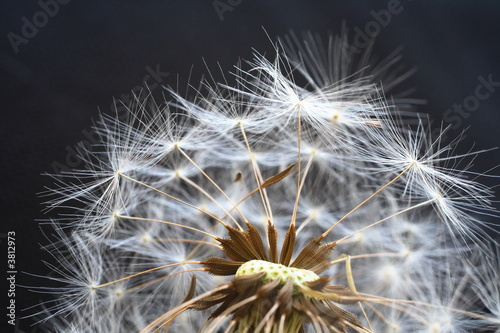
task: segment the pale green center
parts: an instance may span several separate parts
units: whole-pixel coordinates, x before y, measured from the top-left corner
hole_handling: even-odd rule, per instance
[[[236,277],[257,274],[263,272],[265,273],[262,279],[263,281],[276,280],[278,279],[282,281],[284,285],[288,279],[292,279],[294,285],[305,285],[305,283],[317,280],[319,276],[313,272],[308,270],[285,266],[281,264],[273,263],[261,260],[251,260],[240,266],[235,275]]]

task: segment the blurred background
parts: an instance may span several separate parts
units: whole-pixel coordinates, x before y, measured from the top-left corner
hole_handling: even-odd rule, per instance
[[[312,32],[326,40],[330,34],[341,34],[343,22],[349,31],[349,35],[361,49],[365,37],[375,37],[374,52],[382,58],[401,46],[401,65],[417,71],[403,83],[404,89],[415,88],[411,96],[426,101],[415,110],[430,114],[435,125],[451,126],[448,136],[452,138],[468,130],[456,153],[497,147],[500,143],[500,2],[388,0],[384,1],[276,1],[241,0],[168,1],[25,0],[21,1],[2,1],[0,5],[0,80],[1,188],[0,195],[1,213],[0,232],[2,268],[7,256],[5,234],[11,230],[16,232],[16,254],[17,284],[34,286],[41,281],[22,272],[44,275],[48,271],[41,261],[46,257],[38,248],[46,242],[36,220],[56,215],[41,213],[43,199],[36,195],[52,182],[41,175],[80,166],[72,147],[81,141],[95,141],[90,126],[99,113],[112,113],[113,99],[128,99],[146,83],[156,96],[162,96],[165,86],[185,85],[190,76],[193,83],[206,72],[204,61],[214,71],[218,65],[227,73],[239,59],[251,59],[253,50],[272,55],[273,47],[270,41],[290,33]],[[18,287],[16,293],[18,332],[38,332],[31,326],[32,319],[23,319],[21,310],[43,298]],[[499,149],[478,155],[474,163],[473,171],[484,172],[500,164]],[[482,179],[490,186],[497,186],[499,178]]]

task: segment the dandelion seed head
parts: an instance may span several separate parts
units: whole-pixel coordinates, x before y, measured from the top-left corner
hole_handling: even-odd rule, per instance
[[[240,333],[247,332],[297,333],[302,332],[461,332],[498,325],[499,301],[497,250],[485,246],[490,239],[480,228],[485,226],[474,213],[490,214],[491,190],[476,181],[477,174],[458,166],[468,155],[453,156],[453,148],[432,137],[429,123],[425,118],[400,109],[396,99],[384,98],[385,76],[396,59],[389,58],[374,66],[369,74],[366,54],[358,65],[344,54],[348,48],[345,37],[330,38],[327,50],[318,45],[318,39],[309,35],[303,43],[293,36],[279,43],[270,59],[256,52],[252,61],[237,63],[234,74],[236,84],[203,81],[187,98],[168,88],[170,99],[160,103],[148,96],[137,96],[128,107],[128,120],[102,116],[95,125],[102,142],[92,149],[83,146],[78,152],[86,167],[64,175],[54,186],[48,208],[63,207],[74,211],[53,223],[56,239],[48,249],[58,264],[48,264],[55,274],[49,278],[63,287],[38,289],[61,296],[36,313],[52,320],[56,331],[122,332],[127,331],[155,332],[160,330]],[[480,254],[475,263],[470,257],[475,250]],[[487,310],[477,310],[480,303]]]

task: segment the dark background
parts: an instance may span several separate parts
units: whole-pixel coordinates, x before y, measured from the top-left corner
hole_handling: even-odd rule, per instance
[[[157,70],[170,73],[160,77],[162,85],[176,86],[178,73],[181,83],[189,76],[192,67],[193,82],[205,71],[203,60],[214,70],[218,61],[225,71],[230,71],[239,57],[250,60],[253,47],[260,52],[272,53],[273,48],[265,32],[273,39],[289,32],[311,31],[326,38],[330,33],[339,34],[344,20],[353,37],[355,28],[363,30],[371,22],[376,22],[373,14],[387,9],[392,1],[290,1],[222,0],[214,3],[225,3],[229,10],[219,15],[212,1],[130,1],[60,0],[59,8],[50,7],[52,16],[43,14],[43,3],[50,4],[56,0],[28,1],[7,0],[0,3],[0,54],[1,214],[1,232],[16,231],[16,249],[17,283],[31,285],[40,281],[20,272],[44,274],[47,270],[41,262],[43,255],[38,246],[46,242],[35,220],[48,217],[40,212],[42,199],[36,196],[51,181],[41,173],[55,171],[53,167],[78,166],[71,153],[71,147],[81,140],[89,140],[85,135],[99,111],[109,114],[113,98],[131,94],[130,90],[141,86],[148,71]],[[383,57],[401,45],[404,65],[418,70],[405,84],[415,88],[414,97],[426,100],[426,104],[418,107],[419,112],[429,113],[438,125],[446,111],[474,94],[480,76],[500,83],[500,1],[428,1],[402,0],[400,13],[391,16],[390,22],[377,33],[375,52]],[[474,151],[499,146],[500,102],[500,87],[496,87],[468,118],[459,117],[460,123],[449,133],[452,138],[469,126],[465,140],[457,152],[468,151],[475,143]],[[482,173],[499,164],[500,154],[498,150],[479,155],[473,169]],[[39,297],[19,287],[16,294],[17,316],[22,317],[21,309],[36,303]],[[21,39],[23,32],[29,37],[15,49],[9,39],[16,35]],[[21,321],[18,331],[35,332],[27,318]],[[41,26],[34,31],[22,27],[35,21]],[[498,179],[485,179],[489,186],[496,186]],[[159,86],[152,90],[159,97],[163,89]],[[1,263],[2,271],[7,255],[1,254]],[[0,298],[5,299],[6,288],[2,288]],[[0,328],[6,320],[2,310]],[[7,253],[4,238],[1,253]],[[150,78],[147,83],[152,86],[156,81]]]

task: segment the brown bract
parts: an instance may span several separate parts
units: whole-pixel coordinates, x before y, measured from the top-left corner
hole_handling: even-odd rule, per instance
[[[215,332],[229,321],[226,332],[251,332],[294,333],[305,332],[305,324],[311,324],[317,332],[347,332],[350,328],[357,332],[369,332],[353,314],[341,308],[338,304],[354,304],[362,300],[356,293],[342,286],[332,285],[328,277],[320,277],[316,280],[300,284],[290,278],[286,280],[265,278],[265,271],[250,275],[235,276],[233,280],[195,298],[191,298],[195,287],[194,279],[187,297],[181,304],[160,318],[156,323],[163,327],[170,324],[174,318],[189,309],[204,310],[217,306],[205,323],[202,332]],[[312,239],[302,250],[294,260],[290,263],[295,244],[296,233],[293,224],[288,230],[278,260],[277,241],[277,229],[269,222],[267,235],[269,247],[266,248],[258,230],[254,225],[247,223],[247,230],[240,230],[226,225],[228,238],[217,238],[227,258],[210,257],[201,262],[210,274],[222,276],[235,275],[239,267],[250,260],[260,260],[306,270],[319,274],[325,270],[330,264],[328,257],[334,249],[335,243],[321,243],[322,237]]]

